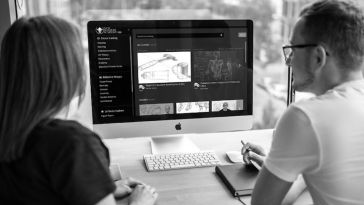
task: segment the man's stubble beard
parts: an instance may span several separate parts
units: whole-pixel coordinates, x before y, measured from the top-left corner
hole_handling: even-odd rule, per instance
[[[315,76],[314,78],[314,75],[312,69],[309,68],[309,65],[305,65],[307,69],[305,70],[306,72],[305,78],[303,82],[300,82],[300,84],[296,84],[294,77],[293,78],[292,86],[295,91],[303,92],[310,91],[311,85],[313,84]]]

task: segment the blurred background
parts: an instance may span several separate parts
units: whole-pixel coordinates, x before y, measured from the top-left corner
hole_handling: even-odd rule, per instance
[[[181,19],[252,19],[254,23],[254,100],[253,106],[254,124],[253,129],[260,129],[273,128],[282,113],[287,106],[287,98],[288,70],[284,63],[284,58],[282,54],[282,45],[288,44],[291,31],[301,9],[307,4],[315,0],[15,0],[17,16],[19,17],[23,15],[32,16],[48,14],[52,14],[72,21],[80,26],[85,50],[85,58],[88,62],[87,37],[87,22],[91,20],[155,20],[164,19],[168,20]],[[88,83],[86,97],[81,107],[81,116],[79,116],[86,126],[92,126],[91,115],[90,88]],[[296,93],[296,100],[306,99],[312,95],[306,93]],[[357,0],[358,3],[364,6],[364,1]]]

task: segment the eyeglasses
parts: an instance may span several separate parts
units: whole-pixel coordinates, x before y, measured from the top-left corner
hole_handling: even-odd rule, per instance
[[[296,48],[301,48],[314,47],[319,45],[317,44],[299,44],[295,45],[287,45],[282,47],[284,56],[285,57],[285,61],[288,66],[290,63],[290,57],[291,57],[293,53],[293,49]]]
[[[318,44],[298,44],[296,45],[287,45],[282,47],[284,56],[285,57],[285,61],[287,65],[290,65],[291,61],[290,62],[293,53],[293,49],[296,48],[300,48],[315,47],[320,45]],[[328,52],[325,51],[326,55],[329,56]]]

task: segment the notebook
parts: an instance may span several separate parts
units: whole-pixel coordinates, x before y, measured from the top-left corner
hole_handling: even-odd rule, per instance
[[[235,164],[233,165],[220,165],[215,167],[215,171],[217,175],[221,178],[224,183],[233,195],[234,197],[237,196],[251,195],[259,172],[258,171],[255,167],[249,166],[244,165],[246,164]]]

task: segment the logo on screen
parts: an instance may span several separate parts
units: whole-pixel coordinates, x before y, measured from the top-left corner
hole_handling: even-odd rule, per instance
[[[116,29],[112,29],[109,27],[97,27],[96,29],[96,33],[99,34],[113,34],[117,33]]]
[[[177,130],[181,130],[182,129],[181,124],[182,123],[179,123],[175,125],[175,129]]]

